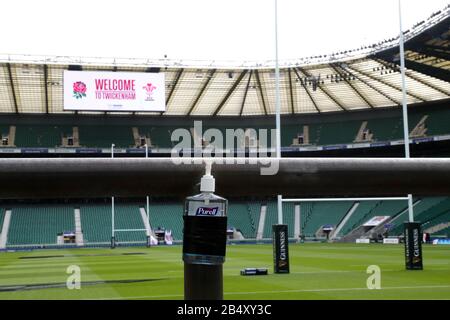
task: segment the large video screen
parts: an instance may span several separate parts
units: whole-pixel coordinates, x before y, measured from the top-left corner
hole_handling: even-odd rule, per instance
[[[115,72],[79,71],[72,71],[64,70],[64,110],[95,111],[118,111],[161,112],[165,111],[165,78],[163,73],[149,73]]]

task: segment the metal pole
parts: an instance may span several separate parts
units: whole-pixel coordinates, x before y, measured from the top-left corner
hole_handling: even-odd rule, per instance
[[[406,93],[407,95],[405,76],[405,66],[404,43],[404,37],[402,25],[402,17],[401,0],[398,0],[399,16],[399,20],[400,34],[399,38],[400,54],[401,74],[402,84],[402,102],[403,120],[404,136],[405,158],[410,158],[409,135],[408,113],[407,108],[407,100]],[[408,203],[409,221],[412,222],[414,221],[413,206],[412,194],[408,194]]]
[[[278,195],[277,200],[278,217],[278,224],[283,224],[283,219],[282,202],[283,202],[282,195]]]
[[[111,205],[112,223],[112,232],[111,245],[113,249],[115,246],[115,219],[114,200],[114,196],[112,196],[111,199]],[[111,158],[114,158],[114,150],[115,144],[111,144]]]
[[[150,227],[150,223],[149,206],[149,197],[147,194],[146,199],[146,205],[147,219]],[[148,158],[148,146],[149,145],[145,144],[145,158]],[[149,234],[150,237],[150,230],[148,230]]]
[[[275,70],[276,92],[276,99],[275,103],[276,109],[276,152],[277,162],[281,157],[281,138],[280,115],[280,76],[279,72],[278,49],[278,9],[277,0],[274,0],[275,8]],[[283,224],[282,201],[282,195],[278,195],[277,199],[278,217],[278,224]]]
[[[115,233],[115,214],[114,201],[114,197],[111,197],[111,202],[112,200],[111,204],[112,216],[112,236],[114,239]]]

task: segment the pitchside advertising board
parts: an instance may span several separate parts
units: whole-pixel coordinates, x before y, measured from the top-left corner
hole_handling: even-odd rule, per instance
[[[143,73],[121,72],[72,71],[64,70],[64,110],[97,111],[128,111],[151,112],[161,112],[165,111],[165,78],[163,73]]]
[[[405,230],[405,262],[407,270],[422,270],[423,268],[422,248],[421,246],[422,236],[420,228],[420,223],[413,222],[409,222],[404,224]]]
[[[273,234],[274,266],[274,273],[289,273],[289,264],[288,241],[288,229],[287,225],[272,225]]]

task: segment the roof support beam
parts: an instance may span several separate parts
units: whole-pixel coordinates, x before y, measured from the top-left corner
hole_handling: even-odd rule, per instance
[[[405,74],[410,78],[428,87],[441,93],[446,95],[450,95],[450,91],[446,91],[430,83],[426,82],[412,74],[412,72],[407,70]],[[387,67],[390,67],[387,63],[386,61],[380,59],[376,59],[377,61]]]
[[[434,78],[439,79],[446,82],[450,82],[450,70],[439,68],[407,59],[405,61],[405,67],[407,68]],[[391,64],[393,63],[398,66],[400,62],[396,60],[392,57],[389,57],[385,55],[376,55],[375,57],[385,61],[386,62]]]
[[[175,92],[178,83],[184,70],[185,69],[180,69],[177,73],[175,77],[175,79],[172,84],[170,88],[172,88],[171,89],[168,96],[166,100],[166,108],[168,108],[170,102],[174,92]],[[161,112],[160,115],[161,115],[165,112]]]
[[[450,61],[450,51],[444,47],[430,46],[426,45],[420,46],[422,45],[417,45],[410,49],[413,51],[415,51],[428,56],[432,56],[438,58]]]
[[[246,99],[248,92],[252,76],[253,72],[253,70],[250,70],[250,71],[246,87],[243,98],[239,115],[242,116],[246,100]]]
[[[430,65],[419,63],[415,61],[410,60],[406,60],[405,62],[407,68],[441,80],[446,82],[450,82],[450,70],[435,67]]]
[[[293,70],[301,84],[305,90],[307,94],[314,106],[318,113],[321,113],[320,109],[319,109],[317,104],[306,85],[304,84],[298,72],[294,67]]]
[[[187,115],[191,115],[200,99],[214,75],[216,71],[216,69],[212,69],[214,70],[209,71],[207,75],[207,79],[204,83],[198,94],[193,103],[189,109],[189,111],[187,114]]]
[[[395,104],[397,105],[401,105],[401,101],[400,100],[396,100],[382,91],[377,88],[371,84],[365,81],[361,78],[353,73],[353,76],[360,81],[373,90],[384,96],[386,98],[391,101]],[[349,65],[348,68],[354,72],[361,73],[363,73],[362,72],[355,68]]]
[[[353,85],[346,77],[343,73],[341,67],[334,64],[330,64],[330,66],[334,71],[340,75],[351,89],[371,108],[373,109],[374,107],[374,105],[361,93]]]
[[[44,82],[45,96],[45,100],[46,114],[50,113],[49,112],[49,101],[48,96],[48,67],[45,63],[44,66]]]
[[[242,71],[237,79],[233,84],[225,96],[216,108],[213,114],[213,116],[215,116],[220,112],[222,108],[228,100],[236,88],[240,83],[248,71],[247,69]]]
[[[14,83],[12,75],[11,67],[10,63],[7,63],[7,67],[10,84],[11,88],[14,105],[15,109],[15,113],[19,113],[18,106],[17,98],[15,90]]]
[[[263,106],[263,110],[264,108],[265,115],[268,115],[266,104],[264,97],[262,85],[259,74],[258,70],[255,70],[255,75],[257,82],[258,88],[260,93],[261,99]]]
[[[365,76],[382,84],[392,88],[400,92],[402,92],[402,88],[395,85],[393,85],[383,80],[384,79],[377,78],[365,72],[358,69],[357,70],[358,72]],[[409,91],[407,91],[407,95],[408,95],[422,102],[425,102],[426,100],[413,93],[412,93]],[[375,58],[374,61],[376,61]]]
[[[287,73],[288,73],[289,87],[290,102],[291,110],[291,114],[293,114],[295,113],[294,102],[293,87],[292,83],[291,68],[288,68]]]
[[[319,85],[316,87],[319,89],[329,98],[343,110],[346,111],[348,111],[340,101],[326,89],[323,87]],[[303,73],[306,77],[311,77],[311,76],[307,71],[300,68],[298,68],[299,71]]]

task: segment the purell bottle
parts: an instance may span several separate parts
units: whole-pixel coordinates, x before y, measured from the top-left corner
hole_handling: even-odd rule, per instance
[[[211,173],[211,164],[207,163],[205,175],[201,178],[200,194],[186,198],[184,211],[183,250],[183,260],[185,264],[185,299],[208,299],[219,300],[223,299],[223,289],[222,266],[225,260],[227,233],[227,214],[228,200],[214,194],[215,188],[215,181]]]

